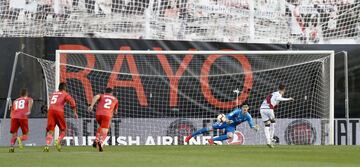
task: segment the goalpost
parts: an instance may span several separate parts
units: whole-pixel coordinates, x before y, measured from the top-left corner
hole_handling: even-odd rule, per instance
[[[68,124],[79,130],[75,132],[78,139],[72,141],[81,145],[90,145],[96,125],[94,118],[94,113],[87,113],[86,110],[93,95],[103,92],[106,87],[113,87],[119,100],[119,114],[114,116],[109,137],[108,143],[112,145],[152,144],[183,144],[183,137],[197,129],[211,126],[217,114],[230,112],[241,104],[246,103],[250,105],[250,112],[258,124],[263,127],[259,112],[260,105],[266,96],[277,89],[278,84],[283,83],[287,85],[285,96],[294,97],[295,101],[291,103],[283,102],[275,112],[278,119],[275,135],[280,138],[280,144],[334,144],[334,51],[154,51],[108,50],[56,50],[56,60],[55,85],[64,80],[68,83],[69,91],[77,102],[80,118],[78,123],[71,119],[71,112],[66,112],[69,119]],[[236,137],[244,144],[265,144],[263,130],[257,133],[253,133],[246,124],[241,124],[237,129],[242,133]],[[196,139],[192,144],[205,144],[205,137]],[[221,132],[215,132],[205,135],[214,136]],[[240,93],[233,94],[239,89]]]
[[[0,132],[0,146],[7,146],[10,139],[8,134],[8,130],[10,127],[10,119],[10,112],[9,107],[14,99],[19,97],[18,93],[22,87],[28,89],[30,97],[33,97],[34,101],[34,104],[32,108],[32,114],[37,112],[34,110],[42,109],[48,105],[48,98],[49,94],[55,90],[54,78],[55,70],[55,65],[54,61],[45,60],[26,53],[20,52],[16,52],[14,59],[13,66],[9,83],[7,98],[5,105],[4,113],[3,117],[1,121]],[[41,142],[43,134],[45,130],[45,123],[47,122],[39,119],[33,119],[30,114],[29,127],[30,131],[29,136],[29,140],[24,144],[33,146],[45,143]],[[46,108],[44,108],[44,114],[42,110],[41,113],[38,112],[35,117],[45,116],[46,112],[45,113]],[[40,82],[34,80],[42,78]],[[36,73],[37,76],[28,75]],[[36,129],[30,126],[35,125]],[[35,120],[33,124],[31,120]],[[32,71],[28,73],[26,71]]]
[[[111,129],[107,141],[109,145],[174,145],[184,144],[184,137],[199,128],[210,127],[220,113],[228,113],[245,103],[250,106],[250,112],[256,122],[262,129],[256,133],[250,129],[246,123],[239,125],[234,139],[223,144],[265,144],[265,138],[259,110],[261,104],[267,95],[277,90],[277,86],[281,83],[286,85],[285,97],[292,97],[296,100],[292,102],[282,102],[275,111],[277,121],[275,134],[280,140],[280,144],[303,144],[330,145],[334,144],[334,51],[175,51],[142,51],[120,50],[56,50],[56,62],[41,59],[24,53],[19,53],[15,56],[20,59],[25,58],[40,63],[46,84],[46,94],[51,93],[56,90],[60,82],[66,82],[68,86],[68,91],[76,101],[79,115],[79,119],[75,120],[69,106],[65,106],[65,115],[67,123],[67,134],[64,145],[91,145],[94,138],[97,125],[95,119],[95,113],[88,113],[87,108],[93,96],[104,91],[106,87],[112,87],[119,102],[119,114],[115,115],[111,123]],[[44,143],[43,135],[44,129],[34,129],[30,128],[30,139],[39,145]],[[192,140],[188,144],[206,144],[206,138],[219,135],[220,131],[214,131]],[[30,120],[30,125],[44,126],[45,119]],[[10,88],[8,99],[15,98]],[[8,126],[3,119],[1,131],[5,131],[3,125]],[[11,79],[10,86],[17,82]],[[16,75],[13,69],[12,78]],[[8,115],[5,110],[4,119]]]

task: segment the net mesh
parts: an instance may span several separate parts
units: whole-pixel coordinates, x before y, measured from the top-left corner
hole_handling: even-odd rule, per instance
[[[356,0],[325,1],[319,0],[306,0],[302,1],[292,0],[171,0],[71,0],[0,0],[0,36],[40,37],[47,36],[61,36],[80,37],[89,36],[117,38],[137,38],[176,40],[218,41],[249,42],[271,42],[316,43],[340,38],[349,39],[359,39],[360,1]]]
[[[97,126],[94,113],[86,112],[88,106],[91,102],[93,95],[103,93],[106,87],[114,87],[115,94],[119,101],[119,114],[114,116],[111,126],[109,144],[149,144],[148,137],[161,138],[159,144],[176,144],[183,144],[183,137],[203,127],[210,127],[219,113],[228,113],[238,106],[245,103],[250,106],[250,111],[258,125],[263,126],[258,108],[269,93],[276,91],[278,84],[283,83],[287,84],[287,96],[297,99],[292,103],[283,102],[276,111],[276,116],[279,120],[276,126],[281,131],[294,120],[306,122],[293,123],[297,128],[299,123],[302,127],[310,124],[318,128],[316,136],[311,130],[292,128],[280,144],[326,144],[328,130],[323,127],[329,116],[329,55],[259,55],[250,54],[246,55],[136,55],[100,54],[62,54],[60,80],[68,82],[68,91],[76,100],[79,112],[80,121],[72,120],[72,113],[68,107],[67,112],[68,126],[78,130],[73,131],[74,135],[79,136],[79,144],[89,145],[89,137],[94,135]],[[265,144],[265,138],[262,131],[256,133],[250,129],[247,124],[241,124],[238,129],[246,139],[246,144]],[[223,132],[206,133],[205,136],[215,136]],[[237,89],[241,90],[239,96],[232,91]],[[168,140],[162,136],[173,137]],[[192,142],[201,142],[201,138]],[[314,138],[319,138],[313,143]],[[278,132],[278,136],[284,132]]]

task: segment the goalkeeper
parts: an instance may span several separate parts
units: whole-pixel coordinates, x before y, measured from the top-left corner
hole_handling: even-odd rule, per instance
[[[231,113],[226,114],[225,118],[221,118],[216,122],[212,125],[212,128],[203,128],[186,137],[185,142],[189,142],[191,138],[204,133],[215,130],[216,129],[225,129],[225,130],[224,134],[208,140],[208,144],[213,145],[215,140],[216,141],[221,141],[226,140],[233,137],[237,125],[241,124],[243,122],[248,122],[249,126],[256,131],[260,130],[259,129],[259,126],[254,124],[253,120],[250,114],[249,112],[248,114],[249,107],[248,105],[244,105],[240,108],[242,109],[238,108],[234,109]],[[220,114],[219,117],[221,117]]]

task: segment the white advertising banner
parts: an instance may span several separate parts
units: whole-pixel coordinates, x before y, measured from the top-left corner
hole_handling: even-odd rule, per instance
[[[122,119],[112,119],[111,128],[107,141],[108,145],[182,145],[185,138],[188,134],[204,127],[211,127],[215,120],[213,119],[205,119],[191,118],[187,119],[151,118],[126,118]],[[284,145],[291,144],[313,144],[318,145],[328,143],[327,122],[319,119],[278,119],[276,123],[275,135],[279,143]],[[94,119],[67,119],[67,135],[64,139],[64,145],[91,145],[94,138],[97,125]],[[255,120],[261,127],[258,133],[251,129],[248,124],[244,123],[238,126],[232,140],[217,144],[241,144],[248,145],[265,144],[265,136],[263,130],[263,123],[259,120]],[[24,142],[25,145],[34,146],[45,145],[46,119],[29,119],[29,140]],[[335,144],[344,145],[347,141],[346,120],[342,119],[335,119]],[[357,131],[360,127],[360,119],[351,119],[349,128],[350,144],[360,144],[360,135]],[[214,131],[192,138],[189,143],[185,143],[191,145],[202,145],[207,144],[207,139],[217,136],[224,133],[223,131]],[[7,119],[1,122],[2,126],[0,145],[5,146],[9,145],[11,135],[9,132],[11,120]]]

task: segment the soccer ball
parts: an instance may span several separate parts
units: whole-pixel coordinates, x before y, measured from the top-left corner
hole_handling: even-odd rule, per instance
[[[226,117],[225,114],[219,114],[217,117],[217,121],[220,122],[225,122],[226,121]]]

